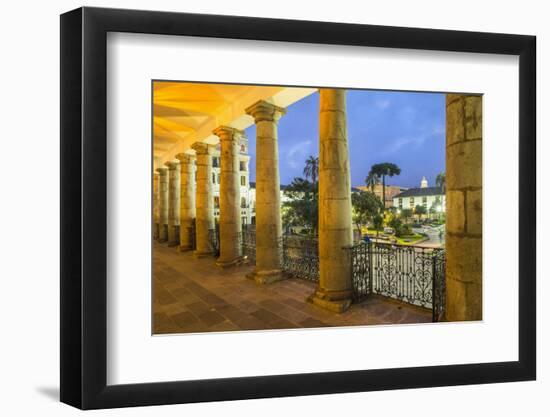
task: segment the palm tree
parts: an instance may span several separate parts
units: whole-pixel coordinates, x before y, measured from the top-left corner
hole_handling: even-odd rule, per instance
[[[313,200],[317,203],[317,198],[318,190],[317,181],[319,174],[319,158],[310,155],[306,160],[304,169],[303,173],[306,178],[306,180],[310,179],[312,184]],[[314,212],[317,208],[317,204],[311,204],[309,208],[310,212],[310,218],[315,218]],[[307,192],[306,194],[306,200],[310,200]],[[316,234],[317,229],[318,228],[314,227],[314,233]]]
[[[445,172],[442,172],[438,174],[436,178],[436,186],[440,188],[443,193],[445,193],[446,189],[446,176]]]
[[[311,181],[314,185],[316,184],[319,172],[319,157],[310,156],[309,157],[305,162],[305,166],[303,172],[303,173],[306,178],[307,179],[311,179]]]
[[[371,173],[382,179],[382,196],[383,208],[385,211],[385,182],[386,176],[392,177],[401,173],[401,169],[395,164],[387,162],[383,162],[385,163],[380,163],[372,165],[369,175]]]
[[[379,184],[380,180],[380,178],[374,173],[371,170],[365,180],[367,187],[368,185],[371,189],[371,192],[374,193],[374,189],[375,185]]]

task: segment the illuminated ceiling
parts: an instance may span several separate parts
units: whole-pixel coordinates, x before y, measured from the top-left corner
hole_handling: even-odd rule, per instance
[[[244,109],[259,100],[265,100],[278,106],[285,107],[315,92],[313,88],[274,87],[242,85],[172,82],[156,81],[153,85],[153,124],[154,144],[153,149],[156,166],[174,158],[177,153],[184,152],[192,153],[190,146],[197,141],[204,141],[214,144],[219,140],[212,132],[217,126],[225,125],[241,129],[245,129],[253,123],[253,118],[245,114]]]

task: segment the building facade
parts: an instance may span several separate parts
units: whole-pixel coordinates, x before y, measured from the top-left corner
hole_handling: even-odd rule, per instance
[[[240,209],[241,221],[243,225],[252,224],[253,210],[250,203],[251,201],[251,191],[249,178],[250,176],[250,171],[249,167],[250,157],[248,153],[248,138],[243,134],[239,139],[239,169],[240,203]],[[212,180],[214,204],[214,213],[215,221],[218,222],[220,214],[220,191],[221,169],[221,164],[220,145],[218,144],[212,152]]]
[[[407,188],[395,185],[385,185],[385,194],[384,203],[386,208],[392,207],[394,204],[394,197],[399,194],[407,190]],[[367,191],[372,192],[381,199],[384,192],[382,183],[377,183],[373,187],[367,186],[360,186],[354,187],[362,191]]]
[[[411,188],[393,196],[393,206],[400,210],[409,209],[414,210],[416,206],[424,206],[427,214],[432,209],[438,212],[445,212],[446,201],[445,196],[445,192],[439,187],[429,187],[428,182],[424,176],[419,187],[417,188]]]

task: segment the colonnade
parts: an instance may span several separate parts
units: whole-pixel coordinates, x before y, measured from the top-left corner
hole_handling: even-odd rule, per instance
[[[320,89],[320,96],[319,220],[320,280],[318,288],[310,298],[311,302],[336,311],[343,311],[351,303],[351,281],[348,254],[344,248],[352,244],[351,205],[351,191],[346,122],[345,89]],[[211,235],[215,227],[212,176],[212,146],[204,142],[196,142],[191,146],[196,155],[178,154],[174,160],[157,169],[153,191],[157,203],[154,207],[154,236],[160,242],[167,242],[170,247],[177,244],[180,251],[191,250],[194,237],[196,257],[212,256]],[[244,110],[246,114],[253,116],[256,127],[256,267],[249,277],[262,284],[283,279],[281,245],[282,233],[278,139],[278,120],[286,114],[286,109],[260,99]],[[220,126],[212,132],[220,139],[221,156],[219,234],[219,256],[215,264],[223,268],[235,265],[242,261],[239,168],[239,141],[244,132],[228,126]],[[195,237],[189,234],[194,222]]]
[[[447,232],[447,316],[453,320],[475,320],[481,318],[481,96],[447,95],[447,201],[449,206]],[[319,155],[319,282],[315,292],[307,299],[312,303],[335,312],[345,311],[352,302],[352,273],[349,247],[353,244],[350,168],[346,113],[346,90],[320,88]],[[175,161],[166,162],[166,167],[157,167],[153,192],[155,198],[153,235],[159,241],[174,245],[179,241],[179,251],[192,250],[194,238],[195,257],[212,256],[211,234],[215,227],[212,176],[212,146],[204,142],[196,142],[191,146],[196,155],[178,154]],[[250,277],[263,284],[282,279],[280,183],[278,144],[278,122],[287,110],[262,100],[246,108],[245,112],[254,118],[256,127],[256,267]],[[228,126],[220,126],[212,132],[220,138],[221,157],[219,236],[219,257],[216,264],[222,268],[239,264],[242,258],[240,239],[241,229],[239,171],[239,140],[243,132]],[[189,230],[195,230],[195,235],[191,236]]]

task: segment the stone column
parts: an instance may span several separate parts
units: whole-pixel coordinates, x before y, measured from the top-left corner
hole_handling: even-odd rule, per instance
[[[168,209],[168,246],[172,247],[178,245],[179,239],[179,225],[180,203],[180,181],[179,162],[173,161],[169,161],[164,164],[168,167],[168,202],[169,200]]]
[[[168,169],[164,167],[158,167],[157,171],[159,175],[158,196],[159,224],[159,236],[158,241],[162,243],[168,241]]]
[[[446,320],[451,321],[482,320],[482,95],[447,94],[446,99],[446,241]]]
[[[342,89],[320,89],[319,191],[319,255],[320,281],[317,289],[309,299],[315,304],[336,312],[343,312],[350,306],[352,297],[351,274],[351,266],[349,251],[345,249],[353,244],[351,211],[352,210],[351,199],[350,168],[347,133],[346,112],[346,91]]]
[[[196,151],[197,169],[196,174],[197,178],[196,185],[196,249],[194,253],[196,257],[211,256],[213,249],[209,237],[210,230],[214,230],[215,226],[214,215],[212,181],[212,158],[208,144],[201,142],[195,142],[191,147]]]
[[[240,236],[242,229],[240,213],[239,148],[239,139],[242,133],[234,128],[222,126],[215,129],[213,133],[219,137],[221,146],[220,161],[220,214],[219,218],[220,230],[220,255],[216,264],[222,267],[227,267],[235,264],[241,260],[241,249]]]
[[[281,246],[282,230],[280,198],[280,183],[278,153],[278,139],[277,124],[280,117],[286,113],[285,109],[263,101],[259,101],[246,109],[246,113],[254,117],[256,125],[256,267],[252,277],[259,283],[268,283],[283,279],[281,268]]]
[[[153,239],[158,241],[159,237],[159,207],[158,203],[159,193],[158,191],[159,187],[159,175],[156,171],[153,174]]]
[[[195,173],[195,157],[192,155],[181,153],[175,156],[180,162],[180,242],[179,251],[185,251],[192,250],[194,237],[191,237],[190,232],[194,224],[196,215],[195,202],[195,183],[194,179]]]

